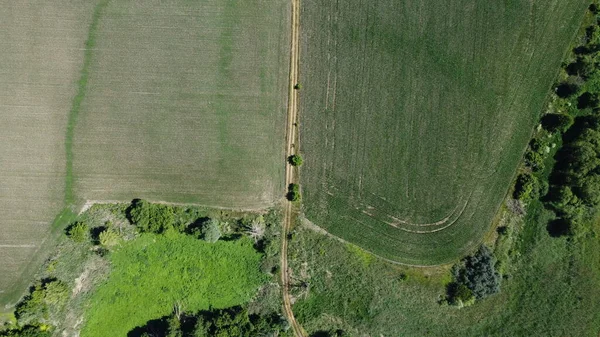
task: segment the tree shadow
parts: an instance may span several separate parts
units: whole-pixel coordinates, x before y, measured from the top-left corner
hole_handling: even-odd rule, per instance
[[[558,237],[565,236],[569,234],[571,225],[569,221],[561,218],[559,218],[549,222],[546,229],[551,237]]]

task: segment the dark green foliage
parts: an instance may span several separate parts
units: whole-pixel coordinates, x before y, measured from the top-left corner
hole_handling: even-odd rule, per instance
[[[474,302],[475,298],[472,291],[463,283],[452,282],[447,285],[447,300],[449,304],[460,306],[472,304]]]
[[[232,308],[212,311],[204,311],[199,313],[194,335],[198,337],[203,336],[210,336],[223,337],[238,336],[243,337],[258,336],[282,332],[287,326],[287,322],[282,318],[275,314],[265,316],[249,315],[246,309],[241,307],[234,307]]]
[[[52,337],[52,331],[46,328],[46,329],[36,326],[28,325],[19,329],[15,329],[2,332],[0,332],[0,337]]]
[[[288,161],[291,165],[296,166],[301,166],[303,162],[303,160],[301,156],[297,154],[295,154],[288,157]]]
[[[473,296],[478,299],[481,299],[499,292],[500,288],[501,276],[495,269],[496,260],[487,246],[482,245],[476,253],[463,259],[461,263],[454,268],[453,273],[454,282],[458,284],[453,289],[455,297],[459,295],[463,298],[468,297],[468,292],[460,287],[461,284],[471,290]]]
[[[544,169],[544,157],[540,152],[528,151],[527,151],[525,155],[525,161],[527,165],[528,166],[534,171],[540,171]]]
[[[293,184],[293,183],[288,186],[288,192],[286,196],[287,199],[291,201],[297,201],[301,198],[299,190],[299,185],[297,184]]]
[[[600,104],[600,98],[597,94],[593,94],[589,92],[586,92],[579,96],[578,101],[577,107],[580,109],[593,108],[597,108]]]
[[[535,177],[529,173],[522,173],[518,176],[513,195],[515,199],[527,201],[533,198],[537,187],[536,183],[537,181]]]
[[[67,234],[73,241],[78,242],[85,242],[89,241],[90,237],[90,235],[89,228],[87,224],[83,222],[76,222],[68,227],[67,230]]]
[[[175,223],[175,214],[172,206],[161,204],[154,204],[144,200],[137,200],[134,201],[130,210],[130,217],[133,224],[136,225],[141,232],[161,233],[168,229],[173,227]]]
[[[574,121],[572,116],[566,114],[554,113],[550,113],[543,116],[542,120],[542,124],[544,128],[550,132],[559,132],[563,133],[571,127]]]
[[[276,336],[287,329],[288,325],[286,321],[280,316],[274,313],[265,315],[249,315],[247,309],[239,306],[235,306],[230,308],[210,311],[201,311],[195,314],[189,315],[173,315],[149,321],[145,326],[136,328],[128,333],[128,337],[141,337],[147,334],[154,336],[177,337],[204,337],[243,337],[266,336]]]

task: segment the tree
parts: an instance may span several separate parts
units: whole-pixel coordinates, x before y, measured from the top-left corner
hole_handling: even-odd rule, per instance
[[[200,238],[205,241],[212,243],[216,242],[220,238],[221,234],[219,227],[219,221],[215,219],[209,219],[203,223],[200,229]]]
[[[293,166],[301,166],[303,162],[303,160],[301,156],[297,154],[295,154],[288,157],[288,162]]]
[[[459,306],[459,307],[468,306],[475,302],[475,298],[472,291],[463,283],[451,282],[447,287],[447,299],[449,304]]]
[[[476,253],[463,259],[462,264],[453,269],[454,277],[456,283],[465,285],[472,293],[475,298],[481,299],[499,292],[501,279],[500,275],[495,269],[496,260],[487,246],[482,245]]]
[[[568,128],[572,126],[574,121],[570,115],[558,113],[550,113],[542,116],[542,125],[547,131],[552,132],[559,132],[564,133]]]
[[[589,92],[585,92],[579,96],[578,99],[578,109],[594,108],[598,107],[600,104],[600,99],[598,95],[599,94],[593,94]]]
[[[78,242],[85,242],[89,241],[90,237],[90,234],[89,229],[87,224],[83,222],[76,222],[69,227],[67,231],[67,234],[73,241]]]
[[[525,155],[525,160],[527,165],[534,171],[539,171],[543,170],[544,166],[544,156],[538,152],[532,151],[528,151]]]
[[[175,220],[173,207],[162,204],[153,204],[143,200],[136,200],[133,204],[130,210],[130,217],[134,225],[142,232],[161,233],[168,229],[173,227]]]

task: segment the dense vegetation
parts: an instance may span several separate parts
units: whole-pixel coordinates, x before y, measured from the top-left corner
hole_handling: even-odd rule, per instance
[[[9,336],[35,333],[77,335],[82,327],[77,317],[85,317],[81,336],[124,336],[131,330],[175,312],[179,316],[188,318],[210,309],[216,321],[220,308],[240,309],[252,325],[252,329],[265,328],[267,321],[280,328],[287,326],[280,319],[279,293],[274,274],[277,270],[279,241],[279,219],[276,211],[260,214],[227,212],[194,207],[155,204],[142,200],[134,200],[133,204],[96,205],[77,218],[65,231],[66,237],[55,254],[40,273],[40,280],[33,285],[28,295],[22,299],[16,309]],[[261,296],[254,297],[258,290]]]
[[[590,223],[594,221],[600,202],[600,99],[600,27],[598,21],[600,16],[592,10],[594,5],[590,7],[589,24],[567,60],[562,67],[555,93],[551,98],[548,112],[541,118],[541,127],[535,132],[525,155],[525,166],[523,172],[518,176],[514,192],[514,197],[525,202],[542,197],[547,207],[556,213],[556,217],[549,222],[548,229],[552,236],[570,235],[576,237],[589,233]],[[550,163],[551,175],[545,169],[546,163]]]
[[[239,306],[229,308],[210,310],[205,310],[192,314],[184,314],[177,312],[159,319],[151,320],[144,326],[135,328],[126,335],[129,337],[149,337],[154,336],[177,337],[243,337],[266,336],[276,336],[288,329],[287,322],[281,316],[274,314],[262,316],[253,314],[249,314],[247,309]]]

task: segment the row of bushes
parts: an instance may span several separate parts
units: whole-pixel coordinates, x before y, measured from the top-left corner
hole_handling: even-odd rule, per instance
[[[570,61],[563,64],[561,81],[556,87],[556,95],[552,102],[553,112],[544,115],[541,121],[542,128],[536,132],[525,154],[525,169],[517,178],[514,191],[514,197],[525,202],[535,199],[541,198],[547,207],[555,212],[558,217],[548,227],[551,235],[577,235],[585,232],[584,223],[589,222],[591,217],[597,213],[597,208],[600,203],[600,87],[596,84],[600,78],[600,17],[595,3],[589,8],[596,21],[586,29],[580,45],[574,48]],[[564,145],[556,152],[554,166],[549,177],[543,172],[549,155],[560,139]]]
[[[128,337],[148,337],[153,336],[176,337],[196,337],[211,336],[222,337],[237,336],[242,337],[249,336],[276,336],[285,331],[289,328],[288,323],[284,318],[276,314],[264,315],[249,314],[246,308],[238,306],[229,308],[209,311],[201,311],[194,314],[190,314],[175,312],[172,315],[150,321],[144,326],[136,328],[128,333]]]

